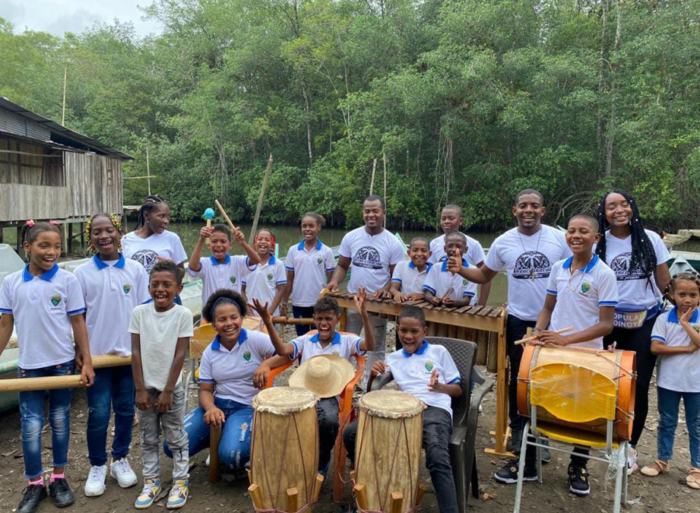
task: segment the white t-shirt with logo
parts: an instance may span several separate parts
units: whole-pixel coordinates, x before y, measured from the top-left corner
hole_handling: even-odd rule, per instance
[[[349,360],[354,355],[364,356],[366,352],[360,350],[360,345],[363,340],[353,333],[342,334],[336,331],[334,338],[325,348],[321,345],[318,333],[312,335],[306,334],[289,342],[294,346],[294,353],[290,357],[291,361],[295,359],[301,354],[300,364],[311,358],[322,354],[335,355]]]
[[[463,256],[468,262],[472,262],[477,265],[483,262],[485,258],[485,254],[482,245],[475,239],[463,233],[467,240],[467,253]],[[445,242],[445,233],[443,235],[434,239],[430,243],[430,249],[432,253],[428,261],[432,263],[442,262],[440,261],[447,259],[447,255],[444,250]]]
[[[400,290],[404,295],[415,294],[423,294],[423,286],[426,280],[432,264],[428,263],[426,267],[423,271],[419,271],[412,261],[404,261],[397,263],[392,276],[391,282],[400,284]]]
[[[691,354],[663,355],[658,357],[657,385],[662,388],[678,392],[689,393],[700,393],[700,349]],[[651,339],[660,341],[665,345],[671,347],[687,346],[692,343],[688,334],[680,323],[677,308],[663,313],[656,319],[652,332]],[[697,309],[692,315],[689,322],[694,330],[700,332],[700,313]]]
[[[314,248],[306,250],[303,239],[298,245],[294,245],[289,249],[285,264],[286,269],[294,272],[294,281],[291,295],[292,305],[299,307],[311,307],[318,301],[320,292],[326,285],[326,273],[334,271],[336,265],[333,251],[319,240]]]
[[[194,271],[188,268],[188,273],[193,277],[202,279],[203,284],[202,291],[202,304],[204,305],[211,295],[219,289],[229,289],[240,293],[243,279],[249,273],[248,260],[248,256],[235,256],[227,255],[223,263],[218,262],[213,255],[208,258],[204,258],[200,260],[200,271]]]
[[[594,255],[590,263],[585,267],[571,274],[570,269],[573,257],[554,263],[547,285],[547,294],[553,295],[557,298],[548,329],[553,331],[573,326],[573,330],[562,335],[569,336],[589,328],[598,323],[600,319],[599,315],[601,306],[617,306],[618,302],[617,284],[614,273],[598,256]],[[603,336],[589,341],[571,345],[571,347],[583,347],[603,350]]]
[[[259,391],[254,385],[253,376],[256,370],[263,361],[275,354],[275,349],[268,335],[260,332],[241,329],[239,339],[230,352],[220,343],[218,335],[203,353],[199,370],[200,382],[215,384],[215,396],[222,399],[235,401],[249,406]]]
[[[372,294],[386,285],[390,279],[390,267],[396,265],[405,258],[405,249],[395,236],[386,229],[374,236],[370,235],[363,226],[348,233],[343,237],[339,252],[342,257],[352,258],[351,275],[347,289],[352,294],[357,293],[359,287],[365,287],[368,294]]]
[[[153,302],[146,304],[140,305],[135,308],[128,328],[129,333],[140,335],[140,345],[143,376],[146,388],[153,388],[161,392],[165,389],[175,355],[178,339],[193,336],[193,319],[191,311],[180,305],[176,305],[164,312],[157,312]],[[176,385],[181,384],[182,378],[180,373]]]
[[[471,298],[470,304],[476,304],[477,285],[458,274],[454,274],[448,271],[447,266],[447,259],[440,264],[433,265],[422,288],[429,291],[434,295],[438,297],[444,296],[449,292],[448,297],[458,300],[467,297]],[[463,267],[473,267],[463,257],[462,261]]]
[[[82,315],[85,310],[85,304],[78,280],[74,275],[54,265],[51,270],[37,277],[29,273],[28,267],[7,276],[0,287],[0,314],[12,314],[18,335],[19,357],[18,366],[23,369],[37,369],[69,362],[75,359],[75,348],[72,341],[72,328],[69,316]]]
[[[530,236],[522,235],[516,227],[499,236],[490,247],[484,265],[493,271],[498,272],[505,268],[508,280],[508,313],[522,320],[535,322],[544,304],[548,280],[554,263],[570,256],[571,252],[567,245],[564,233],[547,225],[541,225],[541,230]]]
[[[187,255],[178,235],[167,230],[160,234],[154,234],[145,239],[139,237],[135,231],[127,233],[122,239],[122,247],[124,256],[129,259],[135,260],[143,265],[149,275],[154,265],[158,262],[158,257],[171,260],[178,265],[182,263],[187,259]]]
[[[460,374],[451,356],[446,348],[440,345],[431,345],[425,340],[422,347],[412,354],[407,353],[404,349],[393,352],[386,357],[386,363],[400,390],[415,396],[427,405],[444,409],[452,415],[451,398],[447,394],[433,392],[428,388],[433,370],[437,369],[440,382],[444,384],[454,384],[460,382]]]
[[[122,254],[117,262],[104,262],[96,256],[76,269],[74,273],[80,284],[87,309],[86,321],[89,338],[91,356],[108,355],[131,356],[131,337],[128,330],[133,311],[136,306],[145,303],[151,299],[148,291],[149,277],[144,268],[135,261],[126,259]]]
[[[661,294],[657,286],[653,272],[649,277],[651,285],[647,279],[643,277],[641,269],[631,269],[632,241],[631,235],[624,239],[620,239],[611,234],[609,229],[606,233],[606,262],[616,275],[620,299],[619,308],[637,308],[641,310],[648,310],[655,307],[659,303]],[[658,265],[668,262],[671,257],[668,250],[659,235],[649,230],[644,230],[654,248]]]
[[[246,297],[250,303],[254,297],[258,299],[264,306],[266,302],[270,306],[273,302],[276,295],[278,286],[286,284],[286,273],[284,264],[273,255],[265,265],[257,264],[253,267],[248,275],[243,279],[243,283],[246,287]],[[273,313],[274,316],[279,316],[279,306]],[[252,313],[257,316],[257,311]]]

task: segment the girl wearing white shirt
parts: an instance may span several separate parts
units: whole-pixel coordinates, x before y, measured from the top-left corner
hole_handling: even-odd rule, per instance
[[[678,422],[680,401],[683,399],[690,442],[691,469],[685,483],[692,489],[700,490],[700,313],[697,308],[700,301],[700,280],[695,273],[684,273],[671,280],[666,292],[666,297],[675,305],[673,309],[660,315],[655,323],[651,338],[651,350],[659,359],[657,378],[659,420],[657,433],[658,447],[658,459],[653,463],[643,468],[641,473],[650,477],[669,472],[669,462],[672,456],[675,433]]]
[[[668,265],[669,253],[660,237],[655,233],[644,229],[636,201],[624,190],[616,190],[606,194],[599,203],[598,216],[600,240],[596,249],[597,255],[609,265],[616,275],[619,293],[619,304],[615,311],[615,326],[612,333],[603,339],[606,349],[616,342],[616,349],[634,351],[636,355],[637,374],[634,419],[628,462],[628,474],[637,469],[637,446],[647,418],[649,387],[657,357],[651,352],[651,335],[654,323],[660,311],[660,290],[665,290],[670,280]]]
[[[249,267],[250,273],[243,279],[241,292],[247,304],[255,298],[259,300],[262,305],[266,305],[272,316],[279,316],[279,307],[285,290],[286,282],[285,265],[274,256],[275,248],[275,238],[270,229],[260,229],[255,238],[254,247],[260,258],[261,263]]]
[[[166,230],[170,223],[170,211],[169,206],[161,196],[147,196],[139,211],[138,221],[135,230],[125,235],[122,241],[123,254],[127,258],[135,260],[142,264],[149,274],[154,265],[160,260],[171,260],[180,267],[184,269],[184,262],[188,258],[178,235]]]

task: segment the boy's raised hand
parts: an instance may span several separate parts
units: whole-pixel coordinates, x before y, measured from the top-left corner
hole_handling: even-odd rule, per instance
[[[375,361],[370,370],[372,375],[377,376],[381,375],[385,373],[388,367],[384,362],[380,361]]]
[[[272,316],[268,309],[268,305],[267,301],[264,305],[256,298],[253,298],[252,301],[254,303],[247,305],[256,312],[257,312],[261,319],[266,323],[272,321]]]
[[[200,239],[202,240],[206,240],[206,239],[211,237],[212,232],[213,234],[213,229],[212,227],[208,227],[204,226],[200,231]]]
[[[449,257],[448,261],[447,266],[448,271],[456,275],[463,267],[462,262],[462,257],[461,252],[458,248],[455,255]]]
[[[236,241],[239,245],[245,242],[245,237],[242,231],[238,228],[236,228],[233,232],[233,236]]]
[[[367,314],[366,307],[366,289],[363,287],[359,287],[357,293],[354,297],[354,303],[358,312],[363,315]]]

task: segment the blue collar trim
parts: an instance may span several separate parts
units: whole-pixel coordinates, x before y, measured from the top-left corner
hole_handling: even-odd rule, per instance
[[[246,329],[242,328],[239,335],[238,342],[239,345],[242,345],[248,338]],[[211,344],[212,350],[220,350],[221,345],[219,335],[217,335],[214,339]]]
[[[414,354],[421,355],[426,351],[429,345],[427,341],[424,340],[423,344],[420,349],[419,349],[413,353],[409,353],[404,349],[402,349],[403,356],[407,358],[412,357]]]
[[[447,262],[448,264],[449,257],[448,257],[443,260],[442,264],[441,269],[442,272],[446,272],[448,271],[447,266]],[[462,259],[462,264],[465,268],[469,268],[470,267],[468,263],[464,257]]]
[[[225,259],[223,263],[219,262],[212,254],[209,258],[213,266],[222,265],[226,265],[230,264],[231,260],[231,258],[229,254],[227,254]]]
[[[94,255],[93,260],[97,269],[100,271],[110,266],[97,257],[98,255]],[[123,255],[119,253],[120,258],[118,260],[114,265],[114,267],[119,268],[125,268],[125,259]]]
[[[337,331],[336,331],[333,339],[330,344],[340,344],[341,342],[341,334]],[[311,337],[310,337],[309,341],[313,343],[317,343],[320,341],[319,337],[319,333],[317,333]]]
[[[675,306],[669,313],[668,317],[668,321],[673,323],[680,324],[680,319],[678,315],[678,310]],[[700,315],[699,311],[696,309],[693,313],[690,319],[689,323],[697,323]]]
[[[596,266],[599,261],[599,256],[596,254],[585,268],[579,269],[585,273],[590,273],[595,266]],[[565,269],[570,269],[573,259],[573,255],[564,262],[563,267]]]
[[[48,271],[38,276],[39,279],[50,282],[56,274],[58,272],[59,268],[58,264],[54,264],[54,266]],[[29,264],[27,264],[24,269],[23,274],[23,281],[26,282],[32,281],[34,277],[28,270]]]
[[[304,250],[305,248],[304,239],[302,239],[298,245],[297,248],[299,250]],[[322,246],[322,243],[320,239],[317,239],[317,242],[315,248],[317,250],[321,250]]]
[[[429,272],[433,264],[428,262],[425,270],[420,272]],[[413,269],[417,269],[415,265],[412,261],[409,261],[408,266],[409,268]]]

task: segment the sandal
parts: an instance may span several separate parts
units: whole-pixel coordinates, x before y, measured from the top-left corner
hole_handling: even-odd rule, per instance
[[[661,474],[669,473],[669,463],[661,460],[655,460],[653,463],[642,468],[640,472],[644,475],[648,477],[655,477]]]
[[[700,490],[700,468],[692,467],[689,474],[686,479],[686,483],[689,487],[693,489]]]

